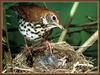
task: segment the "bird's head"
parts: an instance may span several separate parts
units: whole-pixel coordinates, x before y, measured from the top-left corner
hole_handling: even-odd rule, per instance
[[[59,20],[56,14],[52,12],[50,12],[46,13],[47,14],[43,17],[42,18],[43,24],[45,24],[46,25],[48,30],[53,29],[53,28],[58,27],[63,30],[64,29],[63,26],[59,24]]]

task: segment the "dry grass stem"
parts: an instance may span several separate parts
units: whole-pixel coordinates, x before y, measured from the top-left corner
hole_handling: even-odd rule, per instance
[[[82,46],[82,47],[77,50],[77,53],[82,53],[83,52],[88,48],[93,45],[93,42],[94,44],[97,39],[98,41],[98,30],[85,42]]]

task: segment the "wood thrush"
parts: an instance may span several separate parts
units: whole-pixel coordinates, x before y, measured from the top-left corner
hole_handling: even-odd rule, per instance
[[[41,7],[27,6],[14,6],[10,8],[14,10],[16,11],[17,11],[17,12],[19,19],[19,30],[24,37],[29,40],[35,42],[33,41],[37,41],[45,39],[48,37],[50,30],[54,29],[52,28],[60,27],[58,28],[63,29],[63,26],[59,24],[59,20],[55,12],[51,11],[46,8]]]

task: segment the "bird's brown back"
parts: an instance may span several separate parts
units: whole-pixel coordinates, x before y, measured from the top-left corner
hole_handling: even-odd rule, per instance
[[[37,22],[41,19],[39,18],[42,17],[47,14],[51,13],[55,14],[57,14],[45,8],[41,7],[27,6],[15,6],[11,8],[16,11],[17,11],[20,16],[26,20],[32,22]]]

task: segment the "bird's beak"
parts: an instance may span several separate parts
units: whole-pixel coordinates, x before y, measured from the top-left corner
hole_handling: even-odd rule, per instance
[[[58,27],[63,30],[64,30],[64,27],[62,25],[58,24],[51,24],[53,25],[48,25],[48,30],[52,29],[53,28]]]
[[[64,30],[64,27],[62,25],[58,24],[56,24],[56,26],[63,30]]]

